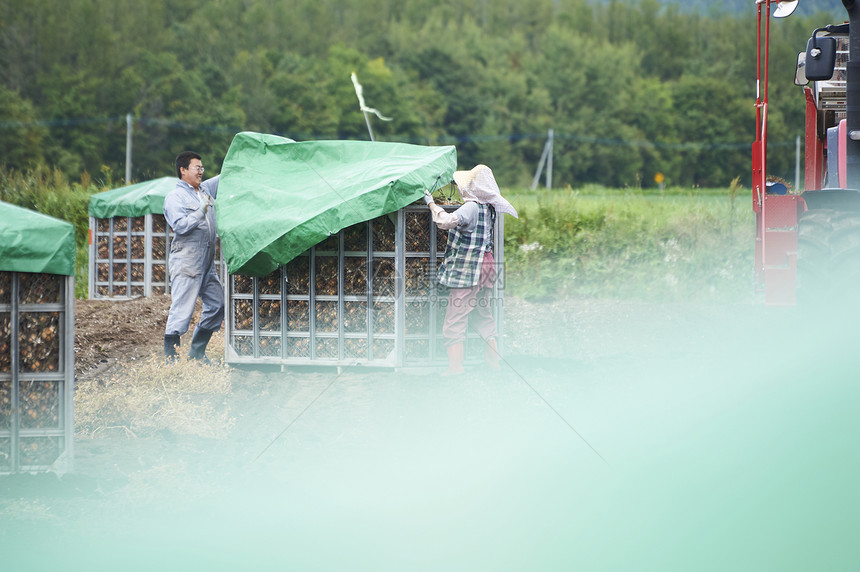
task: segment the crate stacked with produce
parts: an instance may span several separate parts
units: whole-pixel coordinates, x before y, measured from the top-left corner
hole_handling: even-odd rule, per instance
[[[343,365],[363,364],[391,366],[416,365],[437,365],[446,359],[442,330],[448,292],[436,282],[435,275],[445,250],[447,232],[437,230],[424,203],[348,227],[324,240],[264,278],[230,274],[228,281],[227,360],[232,363],[272,363],[286,365],[314,364]],[[501,240],[496,240],[497,259],[502,259]],[[494,309],[501,328],[501,303]],[[493,294],[497,299],[503,294],[501,282]],[[470,334],[470,345],[481,345],[474,334]]]
[[[90,298],[125,298],[165,294],[170,290],[167,278],[167,258],[171,236],[163,215],[148,214],[137,217],[120,216],[102,219],[92,218],[90,223],[92,238],[90,262]]]
[[[106,191],[92,196],[88,207],[90,240],[89,255],[89,298],[94,299],[122,299],[170,293],[169,254],[173,233],[163,215],[164,198],[176,187],[177,178],[163,177],[157,179]],[[221,268],[220,246],[216,241],[216,265]],[[223,271],[219,274],[224,279]]]
[[[0,242],[0,348],[0,474],[53,471],[60,473],[70,469],[73,442],[74,342],[74,233],[70,224],[19,208],[13,212],[6,212],[9,206],[0,202],[0,216],[14,215],[21,226],[4,234]]]
[[[166,294],[170,292],[169,271],[169,254],[173,233],[162,214],[149,214],[139,217],[114,217],[106,219],[91,219],[90,228],[93,237],[90,256],[90,298],[108,298],[121,299]],[[216,265],[222,278],[220,244],[216,239]]]

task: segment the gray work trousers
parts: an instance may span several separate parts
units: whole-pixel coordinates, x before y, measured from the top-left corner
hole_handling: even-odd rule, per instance
[[[165,331],[165,335],[182,335],[188,330],[198,296],[202,302],[202,312],[198,326],[213,331],[220,328],[224,315],[224,291],[214,264],[215,244],[207,240],[197,241],[176,240],[171,246],[169,268],[172,299]]]

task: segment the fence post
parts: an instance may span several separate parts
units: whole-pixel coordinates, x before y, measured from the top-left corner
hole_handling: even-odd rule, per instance
[[[129,112],[126,116],[127,129],[126,148],[126,162],[125,181],[127,185],[131,183],[132,154],[132,129],[133,121],[132,114]]]
[[[546,189],[552,189],[552,163],[553,147],[554,131],[551,127],[548,131],[548,137],[546,142],[537,168],[531,186],[531,190],[535,190],[544,167],[545,163],[547,167],[546,184]]]

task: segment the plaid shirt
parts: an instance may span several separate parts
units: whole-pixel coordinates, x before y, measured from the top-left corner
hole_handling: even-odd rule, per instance
[[[455,228],[448,231],[448,239],[443,261],[438,271],[438,279],[441,284],[450,288],[468,288],[478,284],[480,276],[481,265],[485,252],[491,249],[493,245],[493,233],[495,217],[495,209],[489,204],[479,204],[478,219],[474,231],[467,233],[459,231]]]

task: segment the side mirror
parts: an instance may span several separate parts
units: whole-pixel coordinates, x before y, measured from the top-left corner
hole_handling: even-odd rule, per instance
[[[833,75],[835,65],[836,53],[836,39],[832,37],[816,37],[817,30],[808,41],[805,56],[805,76],[808,80],[819,81],[830,80]]]
[[[799,52],[797,57],[797,61],[796,72],[794,81],[795,85],[802,86],[807,85],[809,81],[806,76],[805,72],[806,60],[806,52]]]

